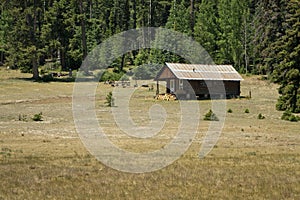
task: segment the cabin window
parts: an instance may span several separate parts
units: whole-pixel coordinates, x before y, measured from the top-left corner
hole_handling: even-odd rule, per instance
[[[179,90],[183,90],[183,80],[181,78],[179,81]]]

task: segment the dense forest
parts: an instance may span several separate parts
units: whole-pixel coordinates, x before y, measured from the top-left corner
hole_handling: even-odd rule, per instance
[[[46,0],[1,0],[0,21],[0,65],[33,73],[33,79],[39,79],[42,67],[50,64],[57,67],[61,70],[78,69],[89,52],[106,39],[115,34],[131,29],[146,27],[162,27],[181,32],[193,38],[205,48],[217,64],[232,64],[240,73],[265,74],[271,80],[280,84],[279,92],[280,96],[277,106],[277,110],[288,110],[294,112],[300,112],[300,6],[300,0],[163,0]],[[145,49],[123,56],[114,62],[117,71],[123,71],[126,65],[131,66],[154,62],[162,63],[166,61],[173,62],[185,62],[177,56],[165,52],[149,49]],[[140,72],[142,78],[153,77],[153,70],[145,71]]]

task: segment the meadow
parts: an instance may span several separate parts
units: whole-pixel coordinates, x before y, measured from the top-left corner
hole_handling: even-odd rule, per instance
[[[28,79],[31,75],[12,70],[0,69],[0,199],[300,199],[300,122],[291,122],[280,120],[282,112],[276,111],[275,106],[278,96],[277,90],[278,85],[271,83],[260,76],[243,76],[244,80],[241,84],[242,96],[247,96],[251,90],[251,98],[231,99],[226,101],[226,109],[230,109],[232,113],[227,113],[222,133],[214,149],[204,158],[200,159],[198,155],[204,136],[211,122],[202,120],[204,116],[211,107],[211,102],[207,100],[196,101],[200,107],[200,121],[197,134],[188,150],[180,158],[170,165],[155,172],[138,174],[121,172],[104,165],[89,153],[79,138],[75,128],[72,110],[72,97],[74,82],[34,82]],[[164,107],[167,112],[167,119],[165,126],[159,134],[150,139],[135,139],[125,135],[119,130],[113,119],[110,107],[106,106],[105,101],[106,95],[114,89],[109,85],[99,83],[96,98],[96,110],[97,116],[109,138],[118,146],[129,151],[138,152],[149,151],[162,148],[174,137],[174,131],[180,119],[178,112],[179,101],[160,101],[153,98],[156,92],[142,87],[136,89],[130,101],[131,115],[136,124],[143,125],[149,123],[148,110],[153,104],[158,104]],[[32,121],[33,116],[42,112],[42,121]],[[266,119],[257,119],[260,112]],[[248,109],[249,113],[244,112]]]

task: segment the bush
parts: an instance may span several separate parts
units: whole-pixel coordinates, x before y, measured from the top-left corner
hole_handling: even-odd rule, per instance
[[[34,116],[32,118],[33,121],[44,121],[42,119],[43,115],[42,117],[42,112],[41,112],[37,114],[34,114]]]
[[[54,79],[52,75],[53,74],[46,74],[48,75],[43,75],[42,77],[42,81],[47,82],[53,81]]]
[[[265,116],[264,116],[260,113],[259,112],[258,119],[265,119]]]
[[[226,112],[231,113],[233,112],[232,109],[227,109],[229,110]]]
[[[106,104],[110,107],[114,106],[114,100],[112,92],[108,92],[110,93],[106,96]]]
[[[300,117],[293,115],[291,115],[288,120],[292,122],[298,122],[300,119]]]
[[[293,114],[289,111],[285,111],[282,116],[281,119],[284,120],[289,120],[289,117]]]
[[[219,121],[219,120],[215,113],[212,112],[212,110],[209,110],[209,112],[205,114],[204,120],[211,121]]]
[[[245,109],[245,113],[250,113],[249,109]]]
[[[290,121],[292,122],[296,122],[300,121],[300,117],[293,114],[292,113],[291,111],[285,111],[282,116],[281,119],[284,120]]]
[[[100,80],[101,81],[119,81],[124,74],[124,72],[117,73],[113,72],[105,71],[102,75],[102,76]]]

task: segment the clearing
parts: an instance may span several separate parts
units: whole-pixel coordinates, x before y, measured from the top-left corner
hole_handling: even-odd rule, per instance
[[[16,71],[0,69],[0,199],[300,199],[300,123],[290,122],[280,120],[282,113],[275,110],[275,104],[278,97],[277,90],[277,85],[261,80],[259,76],[245,77],[241,85],[242,95],[246,96],[251,89],[252,99],[236,99],[226,100],[227,109],[231,109],[233,113],[227,113],[223,131],[215,147],[205,159],[199,159],[198,155],[202,141],[210,122],[203,121],[203,117],[210,108],[210,101],[199,101],[201,112],[201,119],[198,133],[188,151],[171,165],[161,170],[150,173],[138,174],[124,173],[110,168],[95,159],[86,149],[80,140],[74,125],[72,110],[72,95],[74,83],[61,82],[39,83],[26,80],[30,75],[20,73]],[[110,139],[121,148],[136,152],[149,151],[161,148],[173,137],[174,131],[180,117],[178,111],[179,101],[159,101],[152,99],[155,92],[141,87],[133,95],[129,105],[134,109],[130,113],[137,124],[142,125],[149,123],[148,111],[151,106],[157,103],[164,107],[168,115],[163,132],[150,139],[133,139],[123,134],[115,124],[109,107],[105,106],[105,97],[113,88],[102,83],[98,87],[96,101],[97,115]],[[36,122],[31,119],[33,115],[42,112],[43,121]],[[262,120],[256,119],[259,113],[266,117]],[[245,109],[249,109],[249,113],[245,113]]]

